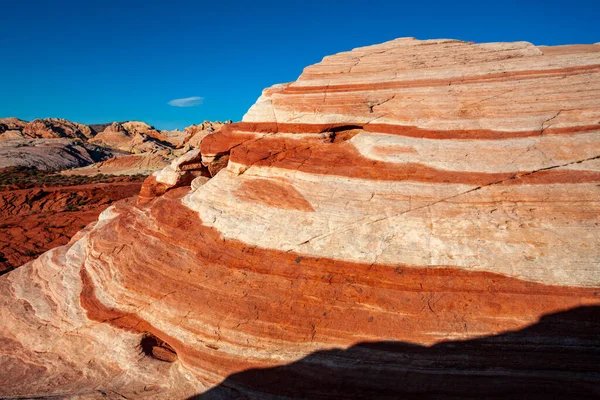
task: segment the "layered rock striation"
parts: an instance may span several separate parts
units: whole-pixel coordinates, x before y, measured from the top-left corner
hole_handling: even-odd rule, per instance
[[[206,398],[405,398],[483,396],[491,398],[537,397],[572,394],[580,398],[599,397],[600,328],[597,317],[600,298],[600,45],[537,47],[525,42],[477,44],[450,40],[401,39],[324,58],[323,62],[307,68],[296,82],[267,88],[242,120],[202,139],[200,148],[147,179],[137,204],[130,200],[113,205],[69,243],[0,278],[0,359],[9,373],[0,374],[0,396],[83,396],[89,398],[185,398],[194,394]]]

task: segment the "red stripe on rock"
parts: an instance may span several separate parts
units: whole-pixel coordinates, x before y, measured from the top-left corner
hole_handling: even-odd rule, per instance
[[[442,130],[426,129],[413,126],[386,124],[362,124],[358,123],[330,124],[277,123],[273,122],[241,122],[226,126],[216,134],[208,136],[202,143],[202,153],[206,155],[214,155],[222,153],[243,142],[252,138],[252,133],[265,134],[287,133],[296,134],[312,134],[332,132],[353,129],[361,129],[366,132],[388,134],[408,137],[445,140],[453,139],[468,140],[499,140],[540,136],[543,130],[507,131],[488,130],[482,129]],[[581,126],[557,127],[547,127],[543,131],[543,135],[564,135],[579,134],[600,130],[600,123]]]
[[[440,170],[422,164],[410,163],[401,164],[375,160],[365,157],[349,142],[325,143],[321,139],[315,138],[305,139],[300,142],[293,139],[273,136],[262,140],[247,141],[232,150],[230,160],[240,165],[280,168],[300,171],[313,174],[341,176],[369,180],[408,181],[435,183],[467,184],[481,186],[506,181],[515,184],[535,184],[600,182],[600,173],[588,171],[552,169],[546,171],[538,177],[538,173],[528,175],[530,171],[518,171],[506,173],[492,173]],[[516,179],[523,176],[527,179]]]
[[[444,86],[454,85],[487,83],[531,79],[559,77],[567,74],[571,76],[596,72],[600,70],[600,65],[594,64],[595,65],[573,66],[575,67],[522,71],[514,71],[488,74],[479,76],[472,76],[456,77],[440,79],[424,79],[408,81],[391,81],[375,83],[339,84],[340,85],[314,86],[289,86],[278,93],[280,94],[294,94],[327,93],[358,91],[370,91],[409,88]]]

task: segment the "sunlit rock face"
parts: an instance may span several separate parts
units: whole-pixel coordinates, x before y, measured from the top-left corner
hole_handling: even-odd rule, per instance
[[[123,201],[105,210],[96,224],[79,233],[68,245],[51,251],[27,265],[0,278],[0,359],[6,372],[0,374],[0,396],[83,396],[89,398],[184,398],[201,393],[216,398],[344,398],[345,381],[362,387],[361,398],[392,398],[428,395],[508,397],[562,393],[568,388],[579,397],[597,397],[600,336],[596,308],[600,302],[600,45],[537,47],[525,42],[478,44],[449,40],[401,39],[324,58],[323,62],[307,68],[296,82],[268,88],[241,121],[202,139],[200,154],[193,153],[148,178],[141,202]],[[301,369],[274,369],[274,375],[243,375],[244,370],[288,365]],[[396,345],[355,347],[360,342],[392,342]],[[338,387],[326,378],[344,372]],[[311,376],[329,384],[307,386]],[[392,370],[404,379],[389,379]]]

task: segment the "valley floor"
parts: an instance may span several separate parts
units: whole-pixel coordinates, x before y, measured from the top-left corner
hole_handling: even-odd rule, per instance
[[[96,221],[99,214],[115,201],[137,195],[141,186],[144,176],[67,178],[43,173],[32,174],[27,171],[13,171],[9,173],[3,171],[0,186],[0,274],[5,273],[36,258],[47,250],[66,244],[73,235],[90,223]]]

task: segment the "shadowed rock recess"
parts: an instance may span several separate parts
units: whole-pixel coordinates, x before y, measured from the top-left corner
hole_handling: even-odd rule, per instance
[[[598,364],[600,360],[600,307],[582,307],[573,310],[544,316],[539,323],[519,331],[464,341],[446,341],[427,347],[401,342],[363,342],[346,349],[321,350],[289,365],[263,369],[252,369],[232,375],[217,387],[201,395],[193,396],[189,400],[301,398],[306,399],[428,399],[432,398],[455,399],[471,398],[499,399],[598,398],[600,391],[597,380]]]
[[[537,47],[525,42],[476,44],[452,40],[419,40],[404,38],[327,57],[320,63],[306,68],[297,81],[267,88],[241,121],[202,138],[199,150],[193,150],[147,178],[137,200],[117,201],[63,247],[51,251],[0,278],[0,397],[187,399],[506,398],[598,398],[600,392],[600,45]]]

